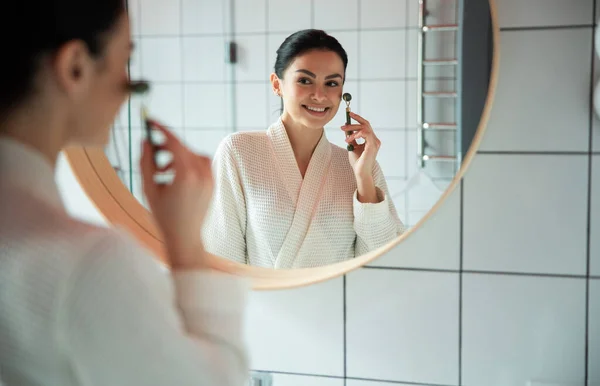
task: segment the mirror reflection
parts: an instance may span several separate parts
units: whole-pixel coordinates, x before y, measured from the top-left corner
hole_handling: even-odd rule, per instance
[[[240,263],[276,269],[315,267],[348,260],[389,243],[419,221],[429,211],[453,179],[474,136],[487,95],[492,48],[489,13],[468,20],[461,16],[470,11],[442,1],[379,1],[372,8],[354,0],[341,8],[335,0],[320,0],[302,6],[291,20],[287,10],[266,1],[253,1],[257,7],[247,10],[236,2],[220,2],[219,6],[194,7],[191,0],[183,3],[180,17],[157,18],[167,7],[144,1],[129,3],[137,48],[129,66],[130,78],[150,80],[150,90],[144,97],[132,96],[112,129],[113,139],[105,152],[122,181],[145,206],[139,171],[139,150],[144,131],[139,108],[143,102],[151,116],[165,124],[192,149],[212,157],[216,188],[202,237],[208,252]],[[240,11],[266,15],[267,25],[249,20],[240,18]],[[326,17],[335,10],[336,18]]]

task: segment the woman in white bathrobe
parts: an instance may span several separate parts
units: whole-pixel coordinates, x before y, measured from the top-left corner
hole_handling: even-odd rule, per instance
[[[283,110],[279,119],[263,132],[239,132],[225,137],[214,155],[215,191],[203,235],[208,252],[245,264],[278,269],[316,267],[351,259],[382,246],[402,234],[404,228],[389,194],[385,180],[376,158],[381,143],[368,121],[355,113],[349,114],[356,123],[340,127],[340,135],[352,131],[345,141],[353,146],[353,152],[328,142],[323,127],[334,118],[341,102],[348,58],[345,51],[336,39],[320,30],[303,30],[290,35],[280,46],[271,80],[273,92],[282,98]],[[356,140],[360,138],[365,142],[359,145]]]
[[[208,269],[199,235],[212,190],[210,160],[192,153],[167,131],[165,148],[174,154],[172,168],[177,175],[171,185],[158,187],[151,182],[155,168],[146,142],[141,163],[145,192],[166,244],[172,271],[165,272],[154,257],[123,232],[80,222],[68,216],[53,176],[59,151],[69,145],[106,146],[110,127],[130,88],[126,68],[131,49],[129,24],[123,0],[34,0],[2,2],[2,14],[19,29],[0,22],[0,44],[4,53],[0,100],[0,370],[5,385],[140,385],[149,386],[180,385],[243,386],[248,376],[248,362],[241,334],[247,282]]]

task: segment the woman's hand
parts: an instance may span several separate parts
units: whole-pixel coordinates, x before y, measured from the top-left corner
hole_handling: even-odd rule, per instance
[[[165,127],[154,121],[150,121],[153,129],[162,132],[166,139],[163,144],[158,146],[157,151],[165,150],[171,153],[172,159],[169,164],[159,168],[154,163],[151,144],[145,139],[143,145],[142,156],[140,162],[143,181],[143,190],[158,226],[162,232],[172,268],[202,268],[204,252],[201,237],[201,231],[211,199],[214,185],[211,167],[211,162],[209,158],[195,154],[184,145]],[[154,181],[154,175],[158,172],[172,171],[175,175],[171,183],[167,184],[159,184]]]
[[[350,112],[350,117],[358,122],[358,124],[345,125],[340,128],[345,132],[351,131],[355,132],[346,137],[346,142],[354,147],[353,151],[349,151],[349,160],[354,172],[357,183],[358,191],[359,201],[364,202],[378,202],[374,181],[373,172],[381,142],[374,132],[368,120],[365,119],[357,114]],[[362,138],[365,142],[359,145],[356,141],[358,138]]]

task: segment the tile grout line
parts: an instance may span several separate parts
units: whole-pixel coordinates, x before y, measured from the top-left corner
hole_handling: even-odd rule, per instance
[[[547,31],[556,30],[575,29],[595,28],[595,24],[572,24],[574,25],[541,26],[531,26],[509,27],[501,27],[500,30],[502,32],[507,31],[505,32],[518,31]]]
[[[586,273],[587,279],[585,283],[585,318],[584,323],[585,327],[584,338],[584,385],[588,385],[589,381],[589,341],[590,337],[589,330],[590,290],[590,281],[591,255],[590,251],[591,245],[591,219],[592,173],[593,130],[594,108],[594,86],[595,54],[595,32],[592,28],[591,57],[591,62],[589,100],[589,112],[588,155],[588,175],[587,198],[587,209],[586,240],[587,244],[586,249]],[[597,0],[593,0],[592,14],[594,18],[596,14]]]
[[[460,206],[459,217],[459,275],[458,282],[459,280],[458,309],[458,385],[462,386],[462,357],[463,335],[463,278],[464,258],[463,260],[464,244],[464,179],[461,179],[459,186],[460,190],[459,208]]]

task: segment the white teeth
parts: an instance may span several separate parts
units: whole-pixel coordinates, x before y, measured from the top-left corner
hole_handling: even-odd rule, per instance
[[[319,112],[324,112],[325,110],[325,108],[318,108],[307,106],[306,105],[307,109],[308,109],[312,111]]]

